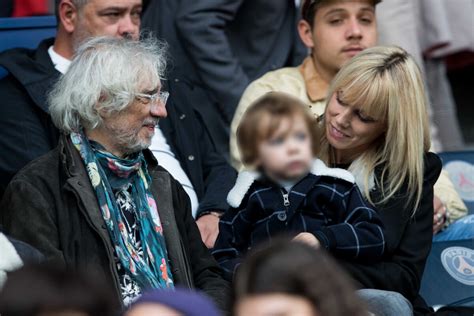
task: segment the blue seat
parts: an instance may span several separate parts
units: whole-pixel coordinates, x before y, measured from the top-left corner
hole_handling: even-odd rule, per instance
[[[53,37],[56,35],[56,20],[55,16],[42,16],[40,17],[3,18],[0,18],[0,52],[12,48],[17,47],[36,48],[41,41],[46,38]],[[4,68],[0,67],[0,78],[4,77],[7,73]]]
[[[474,239],[467,239],[463,240],[434,242],[429,256],[426,265],[421,284],[420,293],[430,306],[463,306],[474,307]]]
[[[439,154],[443,162],[443,167],[449,172],[449,176],[461,198],[462,198],[468,209],[469,214],[474,214],[474,151],[458,151],[456,152],[444,152]]]
[[[467,239],[440,241],[433,242],[433,246],[427,261],[421,284],[420,293],[430,306],[463,306],[474,307],[474,238]],[[448,171],[449,176],[458,192],[468,208],[469,215],[450,226],[448,230],[454,228],[455,225],[465,225],[461,227],[467,230],[472,229],[472,234],[467,235],[474,236],[474,151],[461,151],[459,152],[445,152],[439,154],[443,162],[443,167]]]

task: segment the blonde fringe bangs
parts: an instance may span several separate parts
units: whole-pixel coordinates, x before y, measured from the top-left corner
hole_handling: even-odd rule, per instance
[[[390,60],[394,54],[406,54],[402,49],[394,47],[381,47],[374,49],[369,49],[346,64],[337,75],[332,84],[328,96],[328,103],[333,93],[339,92],[339,97],[344,103],[357,105],[367,115],[377,120],[386,120],[387,129],[384,141],[369,151],[364,153],[353,163],[363,170],[356,171],[362,178],[361,189],[368,200],[373,204],[382,204],[394,196],[403,186],[407,186],[406,203],[415,211],[421,199],[424,167],[423,162],[423,153],[429,150],[430,144],[428,123],[424,87],[419,70],[415,62],[407,55],[403,61],[390,64]],[[379,165],[383,165],[382,173],[376,185],[380,187],[383,197],[375,203],[370,198],[370,188],[374,180],[373,170]],[[323,139],[323,152],[327,153],[325,159],[331,162],[333,153],[326,139]]]

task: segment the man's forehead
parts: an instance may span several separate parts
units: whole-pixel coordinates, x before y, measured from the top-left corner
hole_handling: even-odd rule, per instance
[[[86,5],[89,5],[98,8],[103,9],[111,7],[116,8],[128,8],[141,7],[142,5],[142,0],[88,0]]]
[[[331,13],[329,12],[336,11],[343,11],[347,9],[348,5],[356,5],[358,11],[368,11],[375,12],[375,6],[371,3],[373,3],[373,1],[365,0],[338,0],[340,1],[336,1],[328,2],[322,5],[318,8],[318,11],[324,12],[324,14]]]

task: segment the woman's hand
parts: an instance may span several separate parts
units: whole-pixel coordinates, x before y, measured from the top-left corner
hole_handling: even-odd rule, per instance
[[[440,231],[444,226],[446,222],[447,216],[447,211],[446,207],[442,201],[436,196],[434,196],[434,207],[433,228],[433,235],[434,235]]]

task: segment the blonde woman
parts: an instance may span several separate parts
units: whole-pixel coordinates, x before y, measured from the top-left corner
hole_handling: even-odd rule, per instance
[[[419,70],[412,57],[399,47],[374,47],[364,51],[349,61],[339,72],[330,86],[325,112],[322,120],[325,130],[322,141],[322,156],[329,165],[345,168],[351,171],[366,198],[376,206],[386,229],[386,250],[389,255],[382,262],[362,264],[341,260],[345,267],[360,284],[362,288],[398,292],[412,303],[416,300],[425,263],[431,246],[433,218],[433,186],[439,175],[441,168],[441,162],[435,154],[429,152],[430,142],[424,88]],[[377,305],[378,299],[367,299]]]

